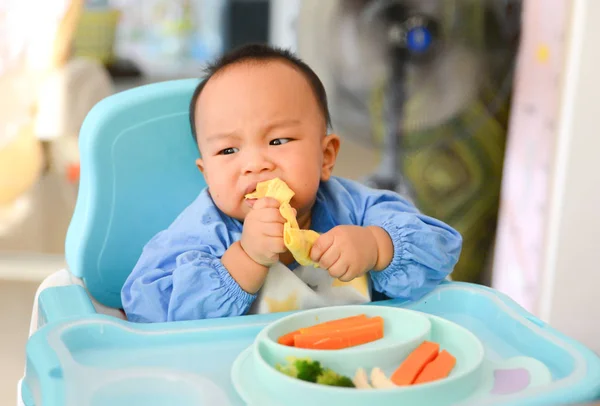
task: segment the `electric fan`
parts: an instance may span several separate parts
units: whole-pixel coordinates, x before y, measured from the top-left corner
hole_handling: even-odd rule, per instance
[[[465,240],[461,262],[453,274],[454,279],[477,281],[494,234],[498,204],[513,71],[517,54],[520,30],[521,2],[502,0],[342,0],[332,1],[304,0],[301,5],[297,26],[299,53],[322,77],[328,92],[334,130],[343,136],[377,149],[381,155],[378,170],[362,180],[369,186],[397,191],[417,205],[421,211],[441,219],[459,230]]]

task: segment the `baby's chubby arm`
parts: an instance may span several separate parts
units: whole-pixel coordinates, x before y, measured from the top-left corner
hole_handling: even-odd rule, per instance
[[[256,273],[260,277],[260,265],[246,256],[238,241],[241,231],[241,224],[238,231],[230,231],[237,225],[227,223],[215,207],[207,193],[203,192],[167,229],[157,234],[145,247],[134,269],[124,284],[121,294],[123,307],[130,321],[139,322],[160,322],[234,316],[246,314],[256,297],[251,286],[253,279],[244,279],[244,274],[253,274],[252,267],[257,267]]]
[[[261,288],[265,280],[270,266],[279,261],[279,255],[287,250],[285,246],[283,237],[285,220],[279,212],[279,202],[272,198],[262,198],[257,200],[251,212],[246,216],[240,241],[233,244],[223,255],[222,262],[232,276],[245,291],[254,294]]]
[[[352,239],[353,245],[348,244],[351,251],[364,251],[368,246],[370,254],[362,254],[371,260],[377,258],[370,273],[374,289],[390,297],[416,300],[436,287],[452,270],[458,261],[462,247],[462,237],[458,232],[443,222],[421,214],[416,208],[396,193],[388,191],[370,189],[351,181],[339,179],[330,192],[342,199],[346,210],[353,213],[349,222],[355,226],[342,225],[334,228],[328,233],[353,234],[348,232],[352,227],[360,229]]]
[[[451,273],[459,259],[462,246],[462,237],[458,232],[446,224],[440,221],[417,212],[415,208],[398,196],[389,196],[383,195],[367,208],[364,217],[364,225],[378,228],[385,231],[389,236],[393,246],[391,261],[387,267],[380,271],[370,273],[374,289],[385,294],[389,297],[416,300],[432,290]]]

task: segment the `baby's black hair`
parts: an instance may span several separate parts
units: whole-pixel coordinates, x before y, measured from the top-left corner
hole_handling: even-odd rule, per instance
[[[208,80],[220,71],[229,66],[238,63],[248,61],[264,61],[281,59],[291,64],[301,72],[307,79],[314,93],[325,120],[327,127],[331,128],[331,121],[325,88],[316,73],[304,62],[290,51],[285,49],[273,47],[263,44],[248,44],[223,55],[213,62],[207,65],[204,70],[204,79],[199,83],[194,92],[189,105],[189,118],[193,137],[195,142],[197,142],[197,137],[195,125],[195,110],[197,101],[204,87]]]

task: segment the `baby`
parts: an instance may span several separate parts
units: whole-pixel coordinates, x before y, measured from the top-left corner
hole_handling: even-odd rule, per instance
[[[208,185],[168,228],[158,233],[145,247],[138,262],[122,288],[122,301],[128,320],[136,322],[159,322],[223,317],[360,303],[386,298],[417,299],[430,291],[449,275],[459,258],[462,242],[460,234],[446,224],[422,214],[395,192],[372,189],[332,175],[341,141],[337,135],[329,133],[330,119],[324,87],[310,67],[289,52],[262,45],[249,45],[225,55],[207,69],[207,76],[194,93],[190,106],[190,122],[201,156],[196,163]],[[300,265],[285,245],[283,236],[285,220],[279,210],[280,202],[272,197],[252,198],[258,184],[278,178],[294,192],[290,203],[300,229],[319,233],[309,252],[312,265]]]

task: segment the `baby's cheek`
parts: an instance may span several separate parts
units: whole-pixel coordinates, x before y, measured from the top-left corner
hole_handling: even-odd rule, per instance
[[[305,206],[313,202],[318,190],[319,182],[319,178],[308,174],[299,179],[301,186],[298,190],[297,196],[299,206]]]

